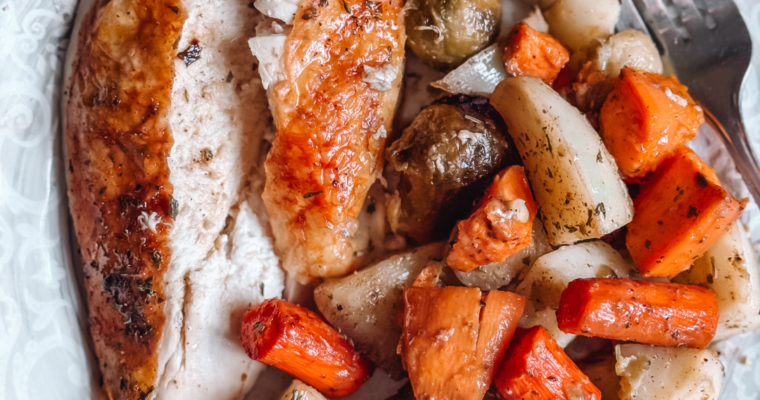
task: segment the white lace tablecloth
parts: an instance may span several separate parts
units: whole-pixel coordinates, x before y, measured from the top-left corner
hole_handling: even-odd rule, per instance
[[[59,103],[63,60],[77,0],[0,0],[0,400],[55,399],[85,399],[93,397],[93,390],[98,384],[94,373],[92,353],[86,343],[86,315],[74,276],[75,267],[71,262],[71,246],[60,147],[60,122]],[[727,368],[722,400],[760,399],[760,332],[732,339],[716,346]],[[760,0],[736,0],[755,39],[753,64],[748,84],[743,94],[743,112],[750,134],[760,147]],[[721,144],[711,132],[703,132],[693,146],[718,172],[723,182],[738,196],[750,197]],[[760,245],[760,210],[754,204],[745,212],[744,223],[750,223],[754,242]]]

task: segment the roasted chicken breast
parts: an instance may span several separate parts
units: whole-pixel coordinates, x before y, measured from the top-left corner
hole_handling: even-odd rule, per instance
[[[77,40],[70,50],[70,76],[64,98],[64,138],[70,206],[83,261],[90,327],[107,397],[117,399],[236,399],[244,396],[264,366],[247,358],[238,341],[240,321],[247,307],[282,293],[283,276],[266,230],[266,217],[257,192],[255,159],[263,133],[268,130],[267,98],[252,67],[256,59],[246,50],[245,37],[252,34],[259,15],[248,6],[249,0],[84,0],[80,9]]]
[[[357,217],[370,187],[382,170],[382,153],[395,109],[403,73],[405,35],[401,0],[302,0],[295,15],[292,30],[284,40],[278,78],[269,88],[270,103],[278,130],[266,162],[266,184],[263,198],[270,216],[277,249],[282,259],[284,268],[300,282],[307,282],[314,278],[344,275],[355,267],[354,256],[357,246],[353,238],[359,226]]]

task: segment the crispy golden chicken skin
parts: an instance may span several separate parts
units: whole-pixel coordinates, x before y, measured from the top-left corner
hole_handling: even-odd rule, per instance
[[[180,33],[185,18],[179,0],[99,0],[83,20],[78,41],[78,60],[74,68],[65,129],[65,144],[68,154],[68,188],[75,229],[85,266],[85,282],[92,335],[104,378],[104,389],[112,399],[148,399],[157,376],[157,348],[164,324],[164,299],[163,276],[171,256],[167,236],[176,208],[172,195],[167,160],[173,141],[166,115],[169,106],[176,51],[172,48]]]
[[[299,6],[292,31],[286,40],[283,64],[285,78],[269,88],[278,132],[266,162],[266,184],[263,197],[270,216],[277,247],[286,270],[303,283],[317,277],[339,276],[353,269],[354,246],[351,239],[358,227],[357,218],[369,188],[382,168],[381,156],[385,142],[385,133],[390,126],[403,73],[405,35],[401,0],[303,0]],[[397,72],[385,85],[372,83],[372,73],[377,70]]]

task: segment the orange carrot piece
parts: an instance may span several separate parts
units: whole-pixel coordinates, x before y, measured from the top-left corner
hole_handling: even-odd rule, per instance
[[[353,393],[367,380],[375,368],[357,353],[350,343],[319,317],[316,313],[279,299],[270,299],[254,307],[245,314],[242,325],[241,340],[246,353],[253,359],[278,368],[305,382],[329,397],[341,397]]]
[[[722,188],[713,170],[708,166],[690,149],[682,146],[670,159],[666,160],[651,181],[642,186],[640,193],[634,201],[634,219],[628,226],[626,245],[641,274],[646,277],[672,277],[685,270],[723,235],[739,217],[748,200],[736,200]]]
[[[494,381],[497,388],[504,400],[601,400],[601,393],[557,344],[544,327],[540,326],[535,326],[527,329],[518,328],[508,349]]]
[[[431,260],[415,279],[411,287],[437,287],[439,282],[440,276],[443,271],[443,263],[437,261]]]
[[[600,119],[600,133],[607,148],[616,160],[623,175],[628,178],[641,177],[656,169],[659,163],[671,155],[680,146],[697,136],[699,127],[704,121],[703,111],[695,103],[689,95],[685,86],[681,85],[676,77],[668,77],[624,67],[619,78],[615,82],[613,91],[609,94],[601,110]]]
[[[537,207],[522,166],[511,166],[500,172],[495,178],[479,206],[469,218],[457,224],[458,231],[457,238],[447,258],[447,264],[462,271],[469,271],[483,265],[503,261],[509,256],[532,244],[532,225],[537,212]]]
[[[411,287],[404,290],[405,306],[403,334],[399,344],[399,350],[415,394],[418,399],[430,398],[456,400],[481,400],[489,387],[517,326],[525,304],[525,298],[510,292],[491,291],[484,298],[485,306],[481,307],[481,293],[479,289],[458,287],[428,288]]]
[[[562,293],[557,313],[558,325],[563,332],[587,336],[591,336],[663,346],[685,346],[703,348],[709,344],[715,334],[719,317],[719,312],[715,294],[708,289],[692,285],[638,281],[626,279],[593,278],[573,280]]]
[[[504,52],[504,59],[506,71],[513,76],[529,75],[538,78],[551,85],[569,59],[569,52],[555,39],[551,35],[537,31],[524,22],[520,22],[512,28],[508,38],[508,42]]]

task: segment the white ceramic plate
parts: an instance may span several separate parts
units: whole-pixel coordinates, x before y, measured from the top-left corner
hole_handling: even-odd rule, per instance
[[[78,266],[71,261],[77,245],[71,241],[60,148],[60,117],[59,106],[63,61],[77,0],[0,0],[0,400],[55,399],[83,399],[99,397],[96,365],[88,344],[86,316],[77,283]],[[717,345],[727,370],[721,400],[760,400],[760,332],[735,338]],[[742,96],[744,117],[751,137],[760,144],[760,2],[756,0],[736,0],[755,39],[753,64],[748,84]],[[692,147],[716,169],[723,183],[737,196],[750,197],[725,150],[713,132],[704,129]],[[261,378],[247,399],[274,399],[287,380],[271,368]],[[353,398],[383,399],[397,387],[381,374],[377,374]],[[743,222],[749,223],[756,248],[760,250],[760,211],[754,203],[744,213]],[[424,82],[416,82],[414,92],[424,91]]]

